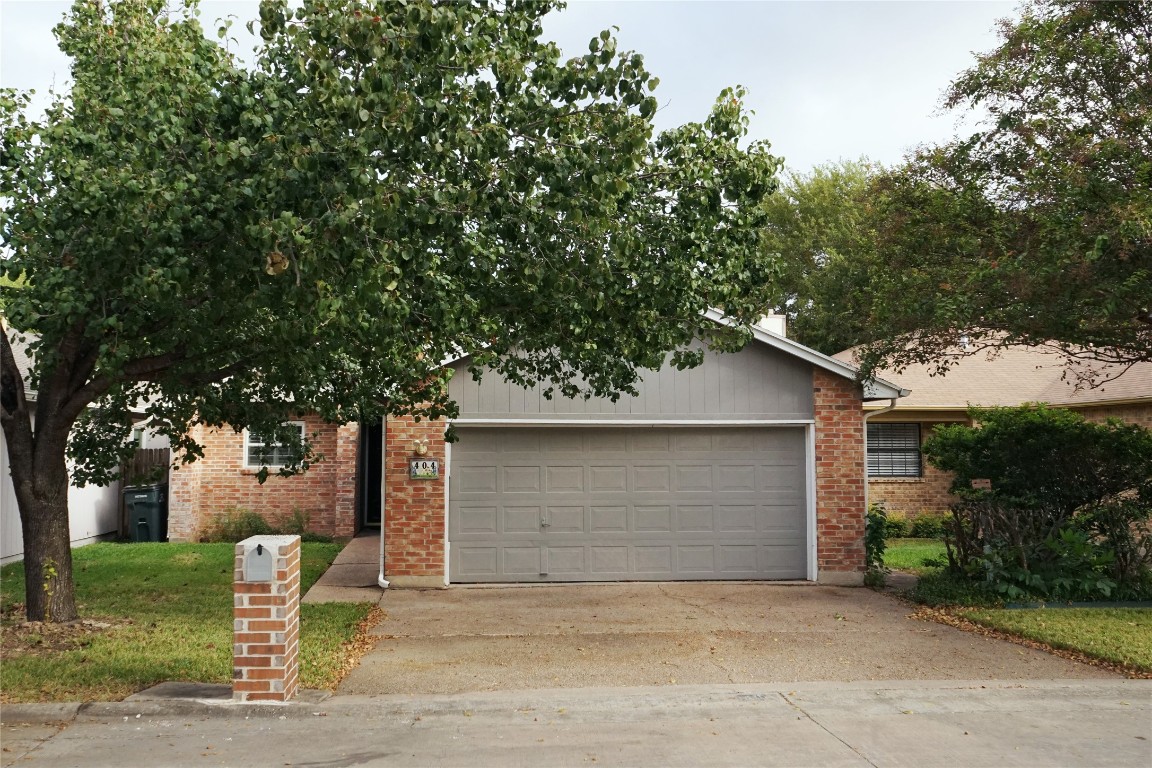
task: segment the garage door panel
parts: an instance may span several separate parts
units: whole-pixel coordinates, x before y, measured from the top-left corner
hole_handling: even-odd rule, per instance
[[[498,510],[496,506],[476,507],[469,506],[459,508],[460,531],[465,534],[493,534],[498,533]]]
[[[756,465],[722,465],[717,467],[718,483],[717,490],[730,493],[751,492],[756,491]]]
[[[669,451],[670,443],[669,430],[659,429],[652,430],[638,430],[628,436],[632,439],[627,441],[631,452],[640,454],[648,452],[654,452],[664,454]]]
[[[592,576],[602,578],[613,576],[618,578],[625,577],[630,572],[629,561],[630,547],[626,545],[617,546],[589,546],[590,562],[590,571]]]
[[[714,486],[713,481],[713,474],[714,468],[710,463],[706,465],[677,465],[675,469],[676,482],[675,487],[677,491],[684,492],[696,491],[711,492]]]
[[[714,507],[710,505],[677,505],[677,531],[681,532],[704,533],[712,533],[715,529],[715,516]]]
[[[671,521],[671,506],[636,506],[634,512],[634,531],[643,533],[662,532],[671,532],[672,528]]]
[[[591,524],[590,533],[625,533],[629,530],[628,525],[628,506],[591,506],[590,511]]]
[[[500,548],[503,573],[510,576],[518,576],[527,577],[532,580],[537,580],[542,571],[542,549],[537,546],[504,546]]]
[[[635,547],[635,569],[638,574],[652,575],[654,574],[672,576],[672,557],[673,547],[669,545],[641,545]]]
[[[806,516],[803,429],[699,428],[626,429],[574,427],[565,429],[462,428],[460,450],[453,450],[449,482],[450,580],[459,582],[805,578],[806,572]],[[533,436],[539,452],[524,451]]]
[[[585,517],[586,507],[582,506],[558,506],[548,505],[547,510],[548,533],[552,534],[573,533],[584,533],[586,529]]]
[[[467,493],[497,493],[497,466],[491,465],[489,466],[462,466],[459,471],[459,487],[458,492]]]
[[[678,564],[678,572],[682,577],[694,574],[709,577],[716,572],[715,545],[682,545],[677,548]]]
[[[504,506],[503,511],[503,523],[502,530],[506,533],[521,533],[538,534],[542,517],[542,509],[538,506]],[[460,533],[469,533],[464,530]]]
[[[659,466],[639,466],[633,467],[632,478],[632,490],[637,493],[666,492],[671,489],[671,475],[670,468],[664,464]]]
[[[504,493],[539,493],[542,488],[541,484],[542,466],[504,466],[502,474],[502,484],[499,490]]]
[[[589,491],[593,493],[610,493],[614,492],[623,493],[628,491],[626,467],[618,466],[589,466]]]
[[[496,546],[480,546],[476,547],[460,546],[454,550],[453,554],[459,561],[461,570],[479,576],[487,575],[493,577],[500,575],[499,561],[501,548]]]

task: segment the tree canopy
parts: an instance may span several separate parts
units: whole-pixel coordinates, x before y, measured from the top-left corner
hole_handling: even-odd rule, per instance
[[[876,260],[870,193],[873,181],[883,172],[881,166],[864,158],[818,166],[807,174],[791,172],[785,176],[777,193],[765,202],[767,225],[764,234],[764,248],[779,263],[780,275],[773,285],[773,308],[789,317],[789,334],[803,344],[830,355],[870,339],[867,317],[869,271]]]
[[[984,347],[1017,344],[1056,346],[1068,355],[1121,364],[1152,359],[1152,8],[1148,2],[1082,2],[1078,0],[1048,0],[1024,3],[1018,23],[1002,22],[1001,45],[959,76],[945,95],[946,107],[984,109],[988,120],[969,138],[919,150],[906,166],[878,180],[870,193],[878,259],[869,270],[867,325],[872,338],[864,357],[867,368],[884,360],[891,366],[936,360],[965,333],[974,352]]]
[[[7,325],[30,335],[36,403],[6,376],[0,418],[9,445],[25,540],[29,619],[74,617],[67,530],[65,446],[77,479],[106,483],[129,445],[130,410],[142,410],[188,459],[200,450],[188,435],[193,424],[244,426],[290,441],[280,423],[305,407],[339,423],[388,411],[451,415],[440,362],[461,352],[517,381],[549,381],[562,390],[610,395],[631,386],[638,367],[656,367],[695,337],[732,347],[764,305],[775,267],[760,245],[764,197],[773,191],[779,162],[762,142],[741,146],[748,122],[739,89],[724,91],[705,120],[653,135],[656,79],[606,31],[590,41],[587,54],[564,61],[555,45],[541,40],[541,19],[555,3],[349,0],[264,1],[256,25],[263,42],[253,65],[244,66],[202,32],[194,0],[172,12],[164,0],[78,0],[56,33],[72,64],[72,92],[56,99],[42,122],[27,118],[24,94],[1,93],[0,231],[6,250],[0,276],[22,281],[3,297]],[[715,327],[702,316],[710,306],[737,320],[736,328]],[[7,330],[0,338],[4,369],[14,368]]]

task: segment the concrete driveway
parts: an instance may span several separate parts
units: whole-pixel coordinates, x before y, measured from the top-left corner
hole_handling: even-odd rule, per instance
[[[912,608],[896,599],[867,589],[751,583],[632,583],[624,584],[502,587],[456,587],[444,590],[388,590],[380,601],[387,618],[373,630],[380,641],[341,685],[341,694],[450,694],[493,690],[812,681],[923,680],[1001,680],[1115,678],[1113,673],[1012,644],[909,618]]]

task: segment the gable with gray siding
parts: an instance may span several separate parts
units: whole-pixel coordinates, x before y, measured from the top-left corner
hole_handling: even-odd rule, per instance
[[[761,343],[752,342],[738,353],[719,353],[706,348],[702,365],[681,371],[668,364],[658,371],[644,370],[636,385],[637,395],[622,394],[615,403],[607,398],[565,398],[555,392],[551,400],[543,397],[544,385],[526,389],[509,383],[497,374],[487,371],[479,382],[474,380],[464,360],[453,365],[455,373],[449,384],[449,396],[460,405],[460,419],[509,420],[538,420],[542,419],[630,421],[663,419],[745,421],[780,420],[811,420],[814,416],[811,364]]]

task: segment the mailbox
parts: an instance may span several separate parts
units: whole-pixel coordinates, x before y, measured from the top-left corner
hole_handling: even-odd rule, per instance
[[[246,582],[272,582],[275,571],[275,558],[270,550],[261,544],[257,544],[246,551],[244,558],[244,577]]]

